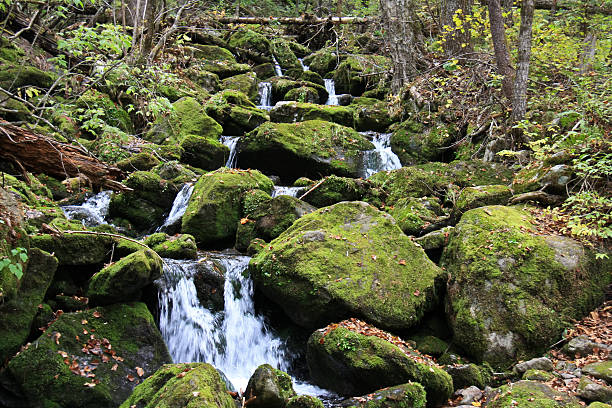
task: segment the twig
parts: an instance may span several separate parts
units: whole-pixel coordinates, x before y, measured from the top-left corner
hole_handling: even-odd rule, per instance
[[[320,181],[314,186],[301,196],[298,198],[301,200],[307,195],[321,185],[327,178],[328,177],[324,178]]]

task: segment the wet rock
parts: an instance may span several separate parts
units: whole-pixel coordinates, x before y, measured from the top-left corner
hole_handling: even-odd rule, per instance
[[[311,376],[318,385],[335,391],[342,395],[352,395],[375,391],[384,387],[402,384],[410,381],[419,383],[426,389],[428,406],[435,406],[444,402],[450,397],[453,389],[451,377],[426,357],[406,348],[401,348],[376,336],[368,336],[351,331],[344,327],[337,327],[330,330],[324,329],[315,331],[308,340],[306,357]]]
[[[355,117],[355,126],[358,131],[367,131],[384,132],[394,122],[390,115],[387,103],[373,98],[358,97],[353,99],[348,107],[353,110]]]
[[[286,405],[287,408],[323,408],[324,406],[322,402],[317,398],[312,396],[306,395],[299,395],[289,399]]]
[[[585,377],[582,377],[578,386],[578,395],[582,398],[588,401],[597,401],[605,403],[609,403],[612,402],[612,387],[605,386],[594,382]]]
[[[318,104],[320,99],[319,94],[316,89],[306,86],[303,86],[289,90],[285,95],[284,99],[288,101],[296,101],[301,103]],[[271,120],[279,122],[295,122],[299,121],[297,111],[291,118],[279,109],[273,115],[279,114],[279,119],[277,119],[271,115]],[[331,121],[338,123],[337,121],[333,120]],[[309,119],[317,119],[312,117]]]
[[[596,378],[604,380],[608,383],[612,385],[612,360],[588,364],[581,369],[584,374],[590,375]]]
[[[254,104],[249,100],[248,96],[239,91],[231,90],[224,90],[210,97],[205,106],[206,113],[222,125],[224,135],[241,136],[257,127],[270,119],[267,112],[256,108]]]
[[[435,289],[445,274],[428,259],[423,251],[404,235],[390,216],[363,202],[342,202],[329,207],[322,208],[299,219],[253,259],[249,268],[257,286],[269,299],[278,304],[295,323],[305,327],[315,327],[350,316],[360,316],[383,327],[399,330],[411,327],[419,321],[427,311],[434,307],[439,291]]]
[[[150,247],[154,251],[158,253],[162,258],[183,259],[196,259],[197,255],[197,249],[194,237],[188,234],[179,234],[172,236],[170,236],[164,233],[156,233],[149,236],[144,240],[144,244]]]
[[[276,104],[274,108],[270,111],[270,117],[273,122],[284,123],[288,123],[301,122],[309,120],[319,120],[336,123],[344,126],[353,127],[354,125],[353,112],[347,108],[339,106],[318,105],[313,103],[295,102],[281,102]]]
[[[276,77],[269,80],[272,86],[272,98],[273,102],[287,100],[287,94],[293,90],[304,87],[312,88],[317,91],[318,97],[317,103],[325,104],[328,98],[328,92],[325,87],[321,84],[304,80],[295,81],[285,77]]]
[[[258,367],[250,378],[245,391],[246,398],[256,397],[249,405],[262,408],[284,408],[290,398],[296,395],[292,385],[291,377],[283,371],[275,369],[271,366],[266,364]]]
[[[483,389],[491,379],[491,372],[474,364],[464,364],[462,365],[449,365],[444,367],[444,369],[453,379],[454,388],[457,390],[469,387],[474,386],[480,389]]]
[[[224,268],[215,261],[208,259],[197,263],[196,272],[193,278],[196,289],[197,295],[201,305],[209,310],[222,311],[224,307],[224,296],[225,272]]]
[[[414,120],[410,119],[392,127],[393,133],[391,137],[391,146],[394,153],[397,154],[401,162],[404,166],[428,162],[429,161],[444,161],[452,158],[452,149],[449,148],[455,140],[457,131],[453,125],[440,123],[432,125],[425,125]]]
[[[222,81],[221,82],[222,89],[226,89],[235,90],[244,93],[250,100],[254,102],[258,95],[258,88],[257,86],[258,82],[256,74],[253,72],[249,72],[247,73],[238,75],[227,78]]]
[[[426,404],[426,393],[421,384],[417,383],[408,383],[382,389],[360,397],[355,397],[344,400],[335,406],[347,408],[351,407],[370,408],[378,407],[395,408],[402,408],[406,407],[415,408],[425,408]]]
[[[321,181],[321,183],[304,198],[305,201],[317,207],[324,207],[332,205],[342,201],[362,201],[369,202],[377,206],[384,201],[385,196],[381,189],[367,180],[342,177],[331,175]],[[309,185],[311,187],[319,183],[311,181]]]
[[[465,405],[472,405],[473,402],[478,402],[482,398],[484,393],[478,387],[474,386],[469,387],[464,389],[460,389],[453,394],[453,398],[461,398],[459,403]]]
[[[514,372],[518,374],[522,374],[529,370],[533,370],[552,371],[553,369],[553,364],[551,360],[545,357],[540,357],[538,358],[534,358],[530,360],[516,364],[514,368]]]

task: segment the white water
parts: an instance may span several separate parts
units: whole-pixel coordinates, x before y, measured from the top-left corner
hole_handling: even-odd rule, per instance
[[[68,219],[73,219],[82,221],[83,224],[90,227],[106,223],[105,218],[107,216],[111,197],[111,191],[103,191],[86,200],[80,205],[70,205],[61,207],[64,213]]]
[[[328,93],[328,99],[326,103],[326,105],[338,105],[338,99],[335,90],[335,83],[333,79],[324,79],[325,90],[326,89]]]
[[[229,156],[227,161],[224,167],[232,168],[236,168],[237,164],[237,153],[236,148],[239,137],[237,136],[221,136],[220,140],[223,145],[227,146],[230,150]]]
[[[294,187],[278,186],[274,186],[274,188],[271,195],[273,198],[282,195],[287,195],[293,197],[297,197],[300,192],[304,190],[304,187]]]
[[[401,163],[398,157],[391,149],[390,143],[391,133],[381,133],[370,131],[366,132],[359,132],[369,138],[376,148],[364,154],[364,176],[367,178],[380,171],[385,171],[397,169],[402,167]]]
[[[174,224],[181,219],[185,212],[187,208],[189,200],[193,192],[194,187],[191,183],[186,183],[183,187],[177,194],[175,198],[170,212],[163,224],[156,230],[159,231],[165,228]]]
[[[276,75],[277,76],[281,76],[283,75],[281,66],[279,64],[274,56],[272,58],[273,60],[274,68]]]
[[[258,85],[259,105],[256,107],[269,111],[274,107],[271,105],[272,99],[272,84],[268,82],[260,82]]]
[[[165,258],[164,275],[156,282],[159,288],[160,330],[175,363],[188,362],[208,362],[223,372],[238,390],[245,390],[249,378],[259,365],[267,363],[286,372],[294,356],[287,351],[284,341],[277,337],[265,324],[263,317],[255,314],[253,296],[253,285],[251,279],[242,275],[251,257],[226,253],[206,253],[204,257],[196,261],[180,261]],[[220,312],[212,312],[200,306],[193,279],[198,263],[205,262],[212,266],[213,259],[217,261],[226,269],[224,289],[224,310]],[[299,393],[313,395],[329,395],[330,393],[308,383],[294,382],[294,389]]]
[[[305,65],[302,58],[298,58],[298,60],[303,70],[303,71],[307,71],[309,70],[309,66]]]

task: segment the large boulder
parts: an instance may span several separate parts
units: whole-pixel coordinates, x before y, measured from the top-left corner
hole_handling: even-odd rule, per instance
[[[147,408],[193,407],[210,408],[235,408],[235,405],[219,373],[212,365],[205,363],[188,363],[184,364],[167,364],[163,366],[141,384],[137,386],[127,400],[119,408],[128,408],[132,407]]]
[[[76,107],[75,112],[84,128],[93,132],[98,125],[97,122],[102,121],[108,125],[117,128],[126,133],[134,133],[134,128],[129,115],[121,106],[111,100],[107,94],[91,89],[80,96],[75,103]]]
[[[292,385],[291,377],[286,373],[280,370],[274,368],[267,363],[258,367],[250,378],[247,385],[245,393],[249,398],[256,397],[249,405],[258,408],[284,408],[288,400],[296,395]]]
[[[194,236],[197,242],[202,245],[220,246],[226,243],[233,243],[238,222],[241,218],[241,202],[243,193],[249,190],[258,189],[271,193],[273,186],[272,181],[258,171],[246,171],[223,168],[200,177],[196,184],[187,209],[182,220],[182,231]]]
[[[363,152],[374,148],[371,142],[351,128],[328,122],[313,120],[294,124],[282,123],[266,123],[243,137],[239,142],[239,164],[243,167],[257,168],[263,171],[279,175],[284,179],[293,180],[303,176],[318,178],[321,174],[325,175],[334,174],[356,178],[361,171]]]
[[[43,301],[46,292],[53,279],[58,263],[57,259],[48,253],[36,248],[31,248],[28,252],[28,263],[18,289],[16,297],[0,305],[0,361],[4,361],[11,356],[24,344],[30,333],[32,323],[38,311],[38,307]]]
[[[330,175],[319,181],[318,186],[303,199],[307,202],[317,207],[322,207],[329,206],[342,201],[365,201],[377,206],[385,199],[384,194],[382,190],[368,180],[343,177],[339,177],[334,175]],[[316,184],[313,182],[307,185],[309,189]]]
[[[90,280],[87,295],[94,304],[106,304],[129,300],[138,300],[140,296],[140,291],[145,287],[161,276],[163,269],[161,257],[150,250],[141,250],[125,257],[96,273]]]
[[[334,72],[333,76],[335,83],[335,88],[337,93],[347,93],[356,96],[360,96],[366,91],[376,88],[385,75],[384,73],[391,67],[391,62],[389,58],[378,55],[364,55],[354,54],[349,56],[343,61],[342,61]]]
[[[444,161],[452,158],[454,151],[449,147],[455,142],[456,130],[453,125],[439,123],[437,124],[425,125],[412,119],[409,119],[394,127],[390,142],[393,152],[397,154],[400,160],[403,165],[409,165],[433,161]]]
[[[438,406],[449,398],[453,391],[452,378],[429,358],[408,347],[403,343],[395,341],[395,344],[385,339],[396,339],[398,338],[371,327],[369,331],[361,329],[359,322],[355,325],[345,321],[316,331],[310,337],[307,344],[307,361],[312,378],[318,385],[335,391],[342,395],[360,395],[386,387],[412,382],[418,382],[425,388],[428,406]],[[364,333],[374,333],[369,335]]]
[[[129,396],[141,377],[151,375],[163,364],[171,361],[169,354],[152,316],[143,303],[121,304],[74,313],[64,313],[48,327],[41,337],[23,350],[8,363],[8,371],[24,394],[24,400],[35,406],[71,406],[105,408],[115,408]]]
[[[111,237],[92,234],[71,233],[69,234],[53,235],[49,234],[35,235],[30,237],[31,245],[53,254],[59,262],[59,266],[81,266],[100,265],[109,259],[108,251],[110,250],[114,241]]]
[[[276,38],[271,41],[271,48],[270,50],[279,65],[284,69],[301,68],[300,64],[298,59],[291,48],[290,42],[282,38]]]
[[[334,70],[339,62],[340,58],[336,53],[335,48],[329,47],[331,48],[325,48],[318,51],[305,57],[304,62],[309,68],[311,70],[319,74],[324,77],[331,71]]]
[[[489,395],[487,407],[492,408],[522,407],[545,408],[578,408],[582,406],[576,398],[565,393],[552,389],[548,385],[534,381],[519,381],[496,389]]]
[[[271,42],[263,35],[247,28],[240,28],[230,36],[228,46],[233,49],[234,53],[244,60],[252,60],[261,63],[269,62],[272,60],[270,50],[271,52]]]
[[[603,298],[605,289],[611,280],[612,260],[596,260],[594,251],[567,237],[548,235],[537,230],[537,224],[529,211],[517,207],[489,206],[471,210],[462,215],[444,252],[442,262],[453,279],[448,284],[447,303],[449,320],[454,333],[454,343],[478,361],[486,361],[498,367],[507,366],[515,360],[532,357],[548,349],[560,336],[567,321],[580,318],[596,307]]]
[[[240,136],[256,128],[263,123],[269,120],[269,116],[267,112],[256,108],[254,104],[249,100],[248,96],[239,91],[231,90],[225,90],[216,94],[207,101],[205,108],[207,113],[221,124],[225,135]]]
[[[214,86],[215,80],[204,79],[212,74],[218,82],[218,78],[225,78],[249,72],[250,68],[247,64],[239,64],[228,49],[214,45],[198,45],[193,47],[186,47],[186,53],[190,52],[193,59],[192,65],[188,71],[189,77],[194,79],[196,83],[202,86],[209,91],[214,91],[216,87]]]
[[[250,100],[254,102],[258,95],[258,80],[255,72],[250,72],[234,76],[224,79],[221,83],[222,89],[236,90],[245,94]]]
[[[163,258],[180,259],[197,259],[197,248],[195,238],[188,234],[176,234],[173,237],[161,232],[159,233],[155,233],[147,237],[143,242]]]
[[[362,396],[350,398],[342,401],[335,406],[346,408],[372,408],[376,407],[395,408],[426,408],[426,392],[421,384],[412,382],[385,388]]]
[[[315,89],[319,95],[318,103],[325,103],[328,98],[328,93],[326,89],[323,85],[305,80],[296,81],[283,76],[284,77],[279,77],[271,78],[269,81],[272,87],[272,98],[273,102],[284,100],[288,100],[286,95],[292,90],[304,87]]]
[[[342,202],[306,215],[298,220],[252,259],[249,268],[258,288],[270,299],[279,305],[296,324],[312,328],[349,316],[359,316],[380,326],[395,330],[407,329],[417,323],[437,302],[443,272],[428,259],[424,252],[405,235],[390,216],[363,202]]]
[[[345,107],[339,106],[332,106],[301,102],[284,102],[276,104],[274,108],[270,111],[270,117],[273,122],[290,123],[307,121],[308,120],[321,120],[329,122],[337,123],[344,126],[353,127],[354,123],[353,114],[351,110]]]
[[[373,98],[360,97],[358,98],[354,98],[348,108],[352,109],[354,113],[356,130],[360,131],[369,131],[384,132],[394,121],[389,112],[389,107],[387,103]]]

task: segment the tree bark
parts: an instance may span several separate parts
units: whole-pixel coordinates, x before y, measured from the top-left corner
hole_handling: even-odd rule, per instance
[[[453,57],[473,50],[470,31],[470,24],[465,17],[472,14],[472,0],[442,0],[440,19],[444,34],[444,49],[447,57]],[[458,25],[455,20],[455,15],[459,22]]]
[[[518,43],[518,54],[517,69],[514,84],[511,123],[515,124],[524,119],[526,113],[527,89],[532,41],[532,29],[534,9],[534,0],[523,0],[521,8],[521,20]],[[520,136],[519,129],[516,129],[515,135]]]
[[[489,19],[496,62],[499,74],[503,76],[502,81],[502,90],[505,96],[511,101],[513,97],[513,81],[514,71],[511,65],[505,32],[505,29],[500,0],[488,0]]]
[[[34,173],[43,173],[61,179],[83,175],[91,181],[92,185],[119,191],[126,191],[131,190],[118,181],[124,178],[124,174],[120,169],[108,165],[89,155],[81,149],[75,146],[59,142],[53,139],[26,129],[12,125],[7,122],[0,121],[0,158],[17,163],[20,166]]]

